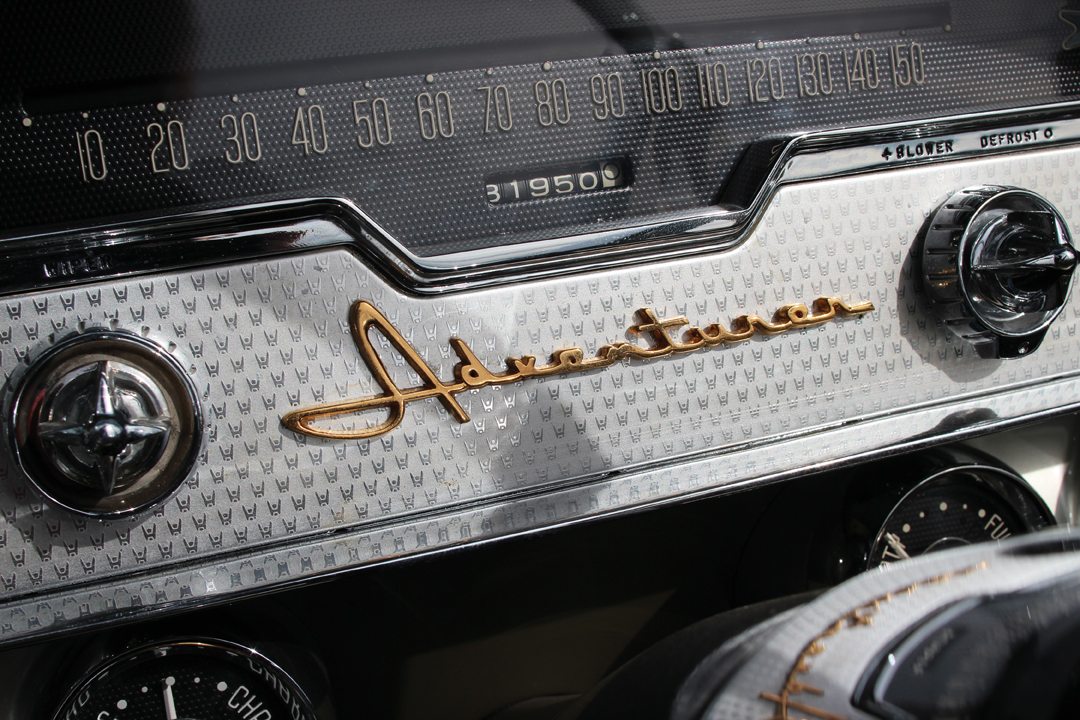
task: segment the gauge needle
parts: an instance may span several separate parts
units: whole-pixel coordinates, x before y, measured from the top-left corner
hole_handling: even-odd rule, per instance
[[[893,552],[901,559],[910,559],[910,556],[898,536],[892,533],[887,533],[885,537],[887,543]]]
[[[164,685],[164,699],[166,714],[166,720],[178,720],[178,716],[172,690],[172,685],[167,682]]]

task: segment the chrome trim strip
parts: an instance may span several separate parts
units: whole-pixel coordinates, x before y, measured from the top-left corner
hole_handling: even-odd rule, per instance
[[[57,231],[0,239],[0,262],[9,271],[0,287],[0,296],[102,280],[336,246],[348,246],[380,268],[402,288],[420,294],[435,294],[656,261],[728,248],[741,243],[778,188],[785,184],[931,163],[1080,143],[1080,101],[1056,104],[878,126],[810,133],[792,138],[766,139],[750,148],[714,206],[706,211],[635,226],[549,240],[425,258],[409,251],[352,202],[338,198],[310,198],[138,220],[71,231]],[[1045,128],[1054,122],[1052,136],[983,146],[982,138]],[[881,156],[886,148],[932,144],[930,151],[901,158]]]
[[[1073,376],[1035,384],[1021,389],[954,402],[946,402],[789,439],[780,444],[769,443],[635,472],[621,473],[552,491],[546,488],[493,502],[462,506],[450,512],[376,524],[322,536],[295,546],[273,547],[182,566],[170,566],[99,584],[69,586],[49,592],[22,596],[0,606],[0,647],[127,621],[140,617],[188,610],[278,590],[360,569],[447,552],[465,544],[469,546],[561,528],[602,517],[642,511],[663,505],[727,493],[948,442],[954,442],[1080,409],[1080,378]],[[725,472],[736,467],[757,467],[757,476],[726,480]],[[1047,397],[1053,397],[1058,406],[1046,411]],[[347,558],[346,562],[329,563],[329,558]]]
[[[1027,123],[1019,123],[1020,117],[1001,117],[1015,124],[966,130],[968,123],[956,125],[929,123],[912,132],[898,125],[896,134],[877,138],[872,144],[849,146],[846,142],[846,134],[825,133],[805,139],[805,145],[801,152],[794,153],[783,169],[782,182],[797,182],[880,170],[944,160],[962,159],[1005,152],[1076,143],[1080,140],[1080,118],[1064,115],[1057,117],[1033,113]],[[835,134],[837,145],[821,151],[811,149],[815,145],[827,144]],[[869,139],[878,136],[879,131],[867,127],[864,131]],[[895,152],[900,146],[917,154],[900,156]]]

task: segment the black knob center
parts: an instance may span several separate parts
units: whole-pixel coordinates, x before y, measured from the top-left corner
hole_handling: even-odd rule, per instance
[[[94,454],[111,455],[117,455],[125,449],[128,443],[126,436],[124,424],[117,419],[111,417],[96,420],[89,429],[86,435],[86,445]]]

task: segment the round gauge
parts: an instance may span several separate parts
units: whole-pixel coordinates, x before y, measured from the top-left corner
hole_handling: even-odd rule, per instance
[[[1053,516],[1022,478],[1001,468],[979,465],[968,465],[947,469],[928,478],[909,491],[891,510],[876,537],[867,559],[868,568],[939,550],[987,541],[994,541],[1025,533],[1053,524]]]
[[[294,681],[274,663],[252,650],[225,641],[196,639],[160,643],[129,650],[100,665],[75,687],[53,717],[57,720],[235,720],[315,720],[310,702]]]

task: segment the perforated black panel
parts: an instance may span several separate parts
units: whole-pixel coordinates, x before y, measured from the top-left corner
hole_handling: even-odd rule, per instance
[[[482,37],[470,36],[474,51],[457,50],[457,60],[482,67],[441,73],[455,55],[412,53],[410,65],[432,57],[431,73],[365,80],[374,63],[337,64],[325,60],[361,50],[347,47],[345,32],[328,33],[324,47],[302,42],[264,49],[276,62],[322,61],[298,75],[282,65],[280,88],[295,79],[350,77],[354,82],[243,92],[246,81],[234,74],[237,94],[35,114],[28,94],[0,113],[0,229],[10,235],[34,227],[289,198],[333,196],[349,199],[402,244],[418,255],[431,255],[635,225],[702,209],[712,204],[749,142],[768,136],[1050,102],[1080,95],[1076,53],[1061,50],[1072,29],[1060,18],[1058,2],[985,1],[894,5],[856,12],[857,4],[839,2],[833,14],[804,14],[777,25],[784,3],[762,3],[762,19],[694,26],[694,8],[678,2],[650,37],[612,25],[607,42],[596,40],[597,27],[613,15],[604,3],[588,12],[552,3],[550,28],[540,27],[535,5],[477,18],[477,33],[499,43],[498,59],[517,41],[536,58],[545,58],[542,37],[567,37],[567,28],[582,24],[581,45],[551,42],[554,57],[576,47],[676,46],[690,36],[744,37],[760,26],[762,37],[788,37],[708,49],[688,49],[483,68]],[[617,191],[493,205],[485,198],[485,179],[497,174],[576,166],[604,158],[623,158],[632,166],[633,185]],[[236,56],[220,57],[220,24],[208,35],[189,17],[176,71],[230,64],[231,70],[260,60],[250,38],[274,39],[268,29],[285,16],[262,16],[247,29],[235,14]],[[397,26],[401,49],[432,47],[441,3],[396,8]],[[353,101],[385,99],[392,138],[387,146],[360,147]],[[423,138],[417,103],[438,102],[444,92],[452,108],[453,136]],[[647,113],[641,75],[654,69],[675,78],[682,102],[653,100],[666,111]],[[259,160],[228,163],[243,151],[228,139],[245,112],[258,120]],[[626,112],[615,118],[593,99],[594,76],[620,76]],[[730,94],[716,93],[714,107],[702,107],[698,67],[718,63],[726,67]],[[153,170],[151,154],[169,120],[183,123],[187,169],[171,168],[167,140],[159,145]],[[570,119],[550,121],[536,100],[560,80],[566,85]],[[483,87],[506,87],[513,127],[502,131]],[[913,41],[922,52],[926,80],[903,86],[902,58],[914,54]],[[858,75],[873,53],[877,64],[878,86]],[[447,29],[462,27],[461,7],[447,4]],[[86,163],[99,156],[98,137],[104,145],[105,174]],[[853,25],[873,28],[871,32],[829,36],[830,29],[847,30]],[[100,62],[87,75],[106,78],[116,68]],[[306,38],[330,21],[297,25]],[[361,19],[347,13],[339,16],[343,26],[361,28]],[[414,38],[405,30],[414,14],[423,16]],[[67,64],[77,66],[83,48],[74,43]],[[368,50],[386,51],[367,28]],[[820,80],[811,80],[814,67],[829,59]],[[319,117],[325,118],[327,149],[323,148]],[[131,16],[153,34],[143,13]],[[37,79],[55,81],[56,67]]]

